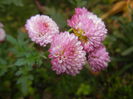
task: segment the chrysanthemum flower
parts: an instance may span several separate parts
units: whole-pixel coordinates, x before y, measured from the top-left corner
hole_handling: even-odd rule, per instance
[[[69,34],[69,32],[64,32],[59,34],[54,37],[49,50],[50,53],[49,58],[53,59],[51,61],[52,65],[52,69],[58,74],[66,73],[70,75],[75,75],[79,73],[79,72],[82,68],[85,63],[86,58],[85,56],[86,54],[84,50],[83,52],[83,46],[82,48],[81,43],[82,42],[78,41],[78,37],[77,37],[73,34]]]
[[[4,41],[6,37],[6,35],[5,31],[2,27],[4,26],[2,25],[4,24],[0,23],[0,42]]]
[[[76,8],[75,10],[75,14],[81,14],[79,15],[84,14],[88,13],[88,10],[85,8]]]
[[[75,13],[69,21],[68,19],[68,24],[71,28],[72,27],[74,34],[78,36],[80,40],[81,40],[85,50],[89,52],[94,50],[95,48],[99,47],[99,46],[106,36],[107,32],[107,29],[106,29],[103,21],[94,14],[88,11],[86,10],[88,9],[82,8],[76,8],[75,11]]]
[[[52,41],[52,37],[56,34],[59,33],[59,29],[56,23],[49,17],[45,15],[34,15],[36,16],[32,16],[29,20],[28,18],[27,22],[25,26],[28,32],[29,36],[30,37],[32,41],[36,42],[36,43],[41,45],[42,46],[46,46],[46,44],[50,43]]]
[[[88,61],[90,65],[90,69],[91,67],[92,71],[96,72],[100,71],[104,69],[108,66],[108,62],[110,62],[110,58],[108,52],[107,52],[105,47],[102,45],[101,46],[93,51],[94,52],[89,53],[88,60]]]

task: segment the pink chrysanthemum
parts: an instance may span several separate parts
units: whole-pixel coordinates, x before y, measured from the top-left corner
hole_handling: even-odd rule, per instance
[[[0,23],[0,42],[4,41],[6,37],[6,34],[3,28],[2,29],[3,25],[4,24]]]
[[[84,14],[88,13],[88,10],[85,8],[76,8],[75,10],[75,14]]]
[[[86,10],[88,9],[82,8],[76,8],[75,11],[75,13],[69,21],[68,19],[68,25],[73,28],[75,34],[80,37],[85,50],[89,52],[94,50],[95,48],[99,47],[99,46],[106,36],[107,32],[107,29],[106,29],[103,21],[95,15],[92,13],[88,11]]]
[[[84,50],[83,52],[83,46],[82,48],[81,43],[82,42],[78,41],[78,37],[77,37],[73,34],[69,34],[69,32],[63,32],[65,33],[61,33],[57,35],[53,38],[53,42],[51,44],[51,48],[49,49],[50,55],[48,56],[52,59],[51,61],[52,65],[52,69],[55,71],[56,71],[57,74],[66,73],[71,75],[75,75],[79,73],[79,72],[82,68],[85,63],[86,58],[85,56],[86,54]]]
[[[89,65],[90,63],[90,68],[95,72],[101,71],[102,70],[106,68],[108,64],[109,61],[110,63],[110,58],[108,52],[107,52],[105,47],[102,45],[101,46],[93,51],[94,52],[89,53],[88,59]]]
[[[42,46],[46,46],[46,44],[50,43],[52,41],[52,37],[56,34],[59,33],[59,29],[56,23],[49,17],[45,15],[34,15],[36,16],[32,16],[29,20],[28,18],[27,22],[25,26],[28,32],[29,36],[30,37],[32,41],[36,42],[36,43],[41,45]]]

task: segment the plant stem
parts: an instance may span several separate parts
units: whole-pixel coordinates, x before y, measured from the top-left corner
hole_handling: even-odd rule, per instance
[[[71,28],[67,31],[70,32],[74,30]]]
[[[40,13],[44,13],[44,7],[41,3],[40,0],[34,0],[37,8],[38,8],[38,9]]]

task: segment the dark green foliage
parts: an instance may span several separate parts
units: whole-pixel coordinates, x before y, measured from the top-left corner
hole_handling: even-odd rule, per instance
[[[110,17],[105,20],[108,30],[108,36],[104,43],[110,53],[111,58],[111,62],[109,63],[109,67],[104,71],[98,74],[94,74],[90,72],[87,68],[84,68],[79,75],[73,77],[66,75],[57,75],[51,70],[51,66],[50,61],[48,58],[48,51],[49,46],[45,48],[39,46],[32,42],[28,37],[24,29],[24,25],[27,19],[31,16],[40,13],[40,12],[35,4],[34,0],[0,0],[0,22],[4,23],[4,28],[7,34],[6,42],[0,43],[0,99],[132,99],[133,95],[132,96],[133,90],[133,68],[132,70],[133,64],[133,20],[129,22],[119,14],[114,15]],[[85,7],[92,11],[100,16],[110,9],[113,3],[121,0],[40,0],[41,4],[46,7],[43,13],[48,15],[54,19],[57,23],[62,31],[66,30],[67,26],[65,21],[71,16],[74,11],[74,7]],[[115,27],[117,23],[120,27]],[[103,8],[107,6],[107,9]],[[112,22],[118,22],[115,24]]]

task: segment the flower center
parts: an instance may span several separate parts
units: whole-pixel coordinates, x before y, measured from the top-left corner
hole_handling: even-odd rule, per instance
[[[80,29],[73,29],[74,34],[77,36],[78,36],[79,40],[81,40],[83,42],[87,42],[88,40],[88,38],[82,34],[86,33],[82,30]]]
[[[37,28],[39,33],[39,37],[40,37],[44,36],[47,32],[49,28],[49,25],[45,22],[38,22],[35,28]]]

